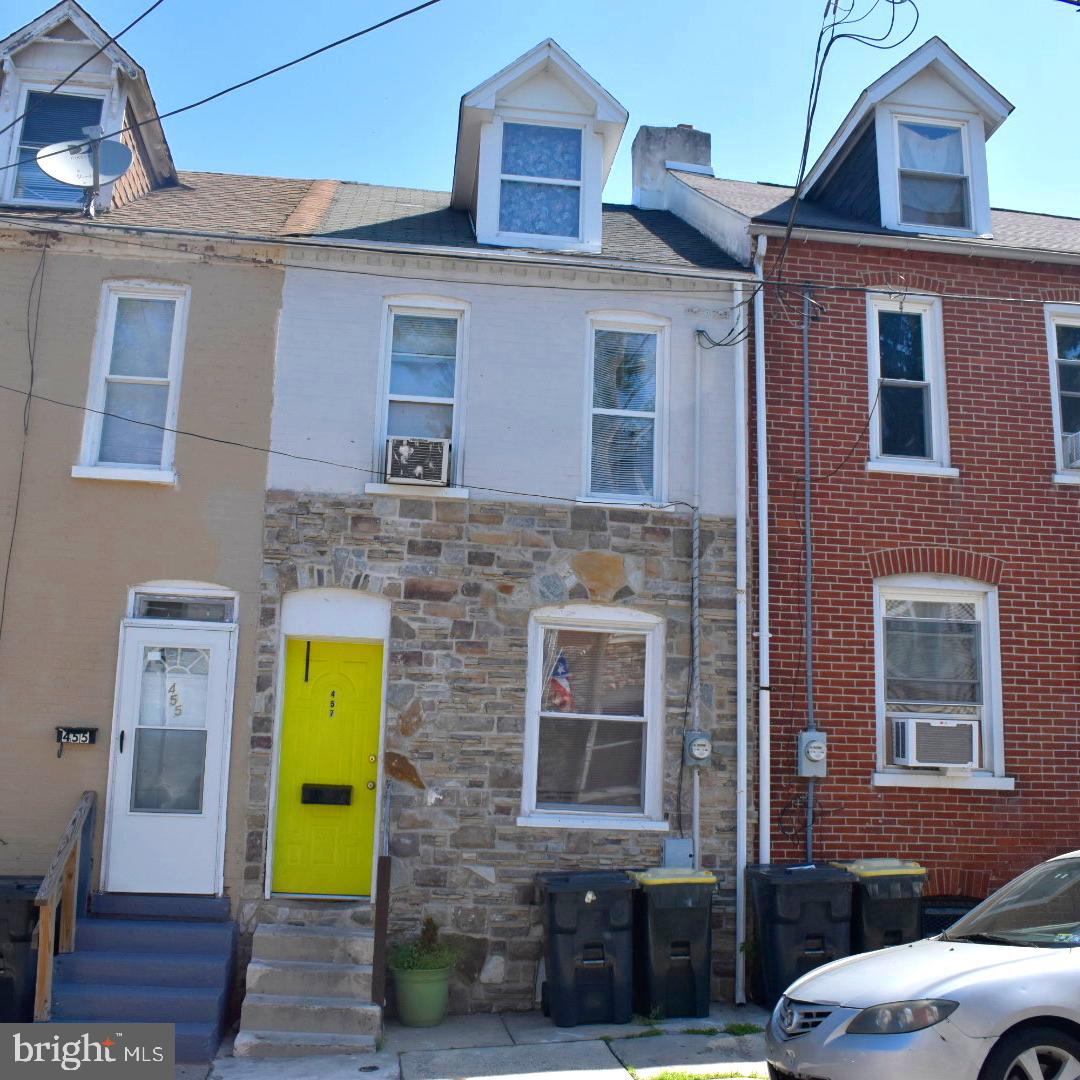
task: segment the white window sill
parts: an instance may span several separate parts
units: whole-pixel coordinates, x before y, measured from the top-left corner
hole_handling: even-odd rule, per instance
[[[873,774],[872,783],[876,787],[931,788],[1000,791],[1015,791],[1015,777],[995,776],[985,773],[974,773],[967,775],[947,775],[943,773],[934,773],[887,771],[878,771]]]
[[[145,483],[158,485],[175,486],[178,478],[175,470],[132,467],[117,467],[82,465],[72,466],[71,476],[77,478]]]
[[[536,812],[516,818],[516,824],[522,827],[588,829],[601,829],[613,832],[624,831],[650,831],[665,832],[670,831],[670,825],[666,821],[637,817],[624,816],[616,814],[552,813]]]
[[[1080,471],[1058,471],[1053,476],[1053,482],[1058,484],[1071,485],[1080,485]]]
[[[943,466],[937,463],[901,460],[891,460],[881,459],[866,462],[866,471],[872,473],[884,473],[935,477],[958,478],[961,472],[958,468]]]
[[[620,500],[610,496],[594,495],[582,495],[575,499],[576,503],[611,509],[639,509],[669,512],[676,510],[675,504],[660,500],[644,500],[634,499]]]
[[[468,488],[455,487],[445,487],[434,485],[406,484],[369,483],[365,484],[365,493],[371,495],[387,495],[408,498],[429,498],[465,501],[469,499],[470,493]]]

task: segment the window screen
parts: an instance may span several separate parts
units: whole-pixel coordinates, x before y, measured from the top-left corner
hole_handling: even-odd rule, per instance
[[[59,93],[50,94],[32,91],[27,96],[25,110],[27,114],[22,124],[18,152],[18,163],[13,191],[14,199],[80,205],[85,197],[82,189],[59,183],[41,170],[36,161],[37,151],[43,147],[61,141],[84,138],[83,128],[101,124],[102,99]]]
[[[581,167],[582,133],[579,129],[505,122],[503,129],[499,229],[504,232],[571,237],[577,238],[580,234]]]
[[[235,621],[235,601],[228,597],[184,596],[173,594],[160,594],[138,593],[135,598],[133,617],[143,619],[193,621],[223,623]]]
[[[962,128],[957,126],[900,121],[898,125],[900,199],[901,219],[904,223],[967,229],[970,225],[969,212],[968,181],[965,170]]]
[[[436,316],[394,313],[392,329],[389,401],[387,435],[394,436],[445,439],[452,438],[456,376],[458,320],[456,316]]]
[[[929,379],[924,344],[924,317],[920,312],[877,311],[878,338],[880,433],[880,451],[882,455],[929,459],[933,458],[931,385]]]
[[[546,809],[606,809],[636,812],[642,810],[647,728],[645,710],[646,640],[644,634],[548,629],[544,635],[542,700],[539,721],[536,806]]]
[[[595,494],[632,498],[651,498],[655,496],[657,389],[657,353],[658,335],[654,332],[636,332],[595,328],[593,338],[593,380],[590,491]]]

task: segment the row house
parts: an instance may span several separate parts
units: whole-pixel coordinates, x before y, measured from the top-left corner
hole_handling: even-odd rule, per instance
[[[928,891],[945,909],[968,906],[1033,863],[1080,845],[1070,812],[1079,797],[1075,732],[1080,686],[1075,658],[1077,592],[1070,570],[1077,556],[1080,403],[1080,224],[1075,219],[991,208],[986,143],[1013,111],[1009,100],[935,37],[864,89],[799,188],[715,178],[709,168],[666,170],[656,205],[690,206],[683,214],[758,272],[756,454],[760,563],[758,612],[763,644],[759,698],[762,721],[760,858],[786,860],[887,856],[917,859],[930,869]],[[804,757],[807,741],[826,744],[825,762]]]
[[[5,416],[0,528],[12,537],[0,639],[0,700],[13,750],[0,792],[0,874],[42,876],[70,817],[85,833],[75,949],[41,965],[37,1015],[61,1019],[178,1020],[178,1055],[205,1057],[228,1021],[234,940],[248,965],[238,1053],[373,1046],[382,1018],[372,999],[372,904],[379,856],[389,855],[391,933],[410,933],[430,915],[461,951],[453,999],[457,1009],[531,1008],[540,989],[542,939],[532,882],[537,871],[643,866],[691,858],[718,875],[713,992],[733,993],[747,832],[748,702],[745,298],[754,284],[750,269],[669,208],[603,203],[603,187],[628,121],[626,110],[555,43],[547,40],[461,98],[451,192],[177,171],[142,70],[74,0],[65,0],[0,43],[0,219]],[[83,192],[55,182],[36,165],[36,150],[95,126],[123,134],[134,164],[82,214]],[[662,176],[668,145],[644,131],[635,144],[635,173]],[[713,742],[705,767],[684,766],[684,732],[697,727]]]

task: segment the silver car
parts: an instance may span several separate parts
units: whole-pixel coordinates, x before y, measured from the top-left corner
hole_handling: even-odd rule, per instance
[[[791,985],[772,1013],[766,1036],[768,1065],[773,1080],[1080,1080],[1080,854],[1080,850],[1038,865],[1008,884],[938,937],[836,961],[810,972]]]

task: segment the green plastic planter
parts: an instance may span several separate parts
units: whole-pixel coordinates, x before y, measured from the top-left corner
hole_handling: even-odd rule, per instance
[[[431,970],[415,969],[398,969],[390,967],[394,980],[399,1018],[404,1025],[411,1027],[429,1027],[439,1025],[446,1016],[448,1005],[448,985],[452,967]]]

